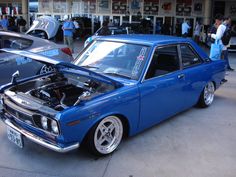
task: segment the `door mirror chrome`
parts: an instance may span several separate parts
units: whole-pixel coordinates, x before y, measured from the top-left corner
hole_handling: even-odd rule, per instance
[[[17,79],[20,75],[19,71],[18,70],[14,73],[13,73],[11,81],[12,84],[15,84],[16,82],[16,77]]]
[[[205,61],[207,62],[211,62],[211,59],[210,58],[206,58]]]

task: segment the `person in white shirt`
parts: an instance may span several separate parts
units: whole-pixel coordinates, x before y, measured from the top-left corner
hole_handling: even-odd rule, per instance
[[[233,71],[235,69],[232,69],[229,63],[228,55],[228,51],[227,46],[222,43],[222,40],[221,40],[227,27],[229,27],[231,23],[231,18],[229,17],[227,17],[223,20],[225,21],[221,24],[219,26],[217,29],[216,34],[211,34],[211,37],[216,40],[219,40],[219,43],[223,46],[222,50],[223,58],[226,60],[227,64],[227,68],[229,71]]]
[[[187,37],[188,36],[189,30],[191,27],[189,25],[187,20],[183,22],[182,25],[182,37]]]
[[[194,41],[197,43],[199,43],[199,39],[201,30],[201,26],[199,22],[197,21],[195,26],[194,33]]]

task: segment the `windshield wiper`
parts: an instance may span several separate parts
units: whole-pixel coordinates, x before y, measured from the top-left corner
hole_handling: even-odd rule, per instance
[[[89,65],[85,65],[80,67],[88,68],[92,68],[99,69],[99,67]]]
[[[132,79],[131,77],[120,73],[112,72],[106,72],[102,74],[105,74],[110,75],[117,76],[125,78]]]

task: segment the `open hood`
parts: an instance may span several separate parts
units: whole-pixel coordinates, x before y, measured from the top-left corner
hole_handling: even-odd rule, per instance
[[[88,77],[95,78],[102,81],[113,84],[114,86],[119,87],[123,85],[119,82],[115,80],[103,75],[82,67],[75,65],[71,63],[57,61],[51,58],[41,55],[25,51],[21,50],[12,49],[6,48],[2,48],[4,49],[0,49],[0,51],[1,51],[13,54],[18,55],[32,59],[40,62],[43,63],[55,65],[54,67],[60,70],[69,69],[77,70],[83,75],[87,75]]]
[[[48,16],[42,16],[38,18],[33,21],[33,25],[30,28],[26,33],[27,34],[29,34],[31,31],[36,30],[41,30],[46,32],[48,36],[48,39],[50,39],[54,37],[55,36],[56,36],[58,29],[60,25],[60,24],[57,20],[52,17]]]

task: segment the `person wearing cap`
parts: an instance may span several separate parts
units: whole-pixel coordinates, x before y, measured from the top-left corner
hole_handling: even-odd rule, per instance
[[[72,20],[68,18],[70,17],[67,15],[65,15],[64,18],[65,22],[64,22],[62,27],[64,38],[64,44],[68,45],[72,53],[74,52],[73,49],[73,32],[75,28],[75,26]]]

